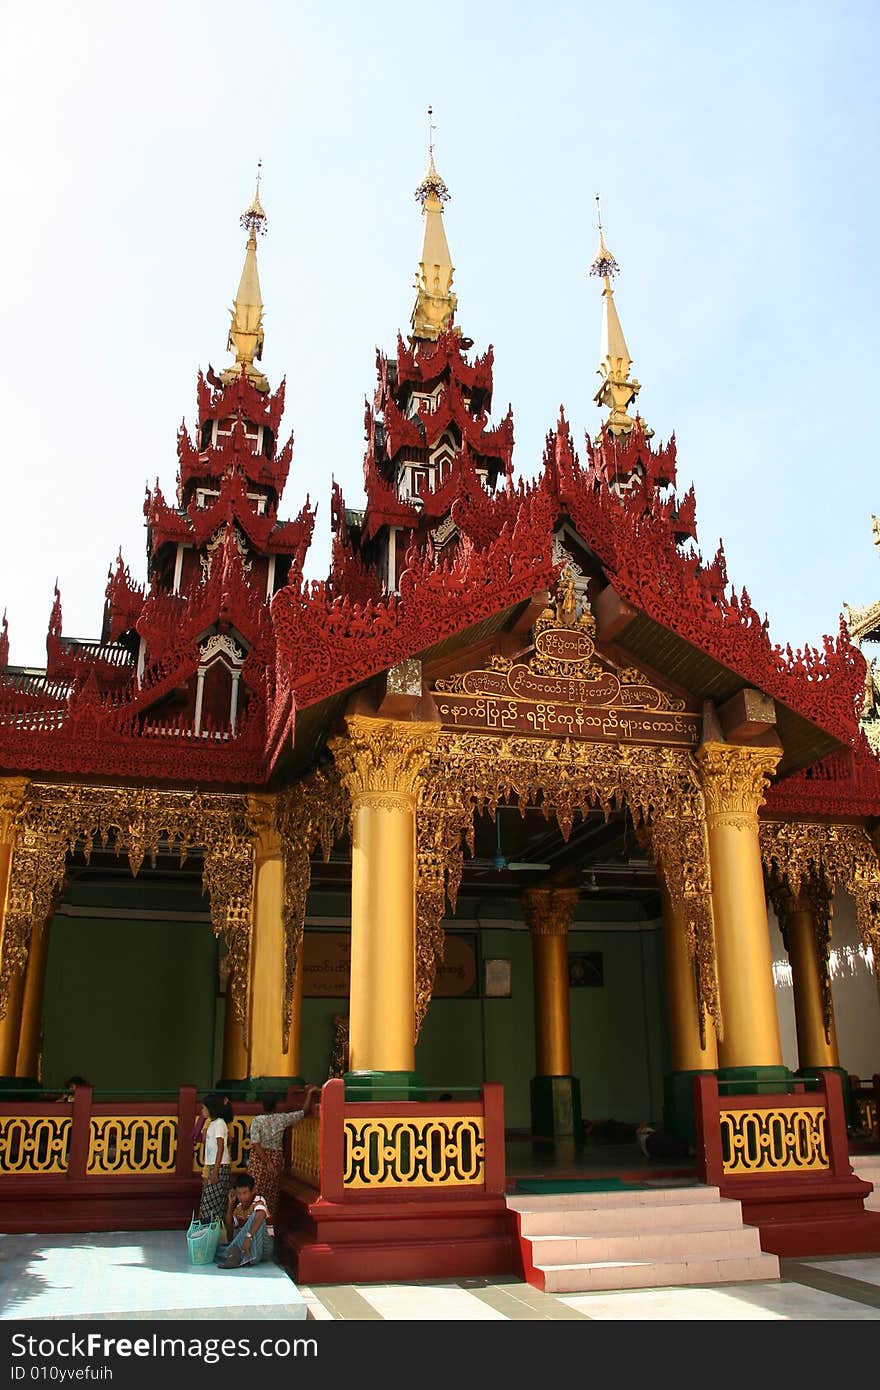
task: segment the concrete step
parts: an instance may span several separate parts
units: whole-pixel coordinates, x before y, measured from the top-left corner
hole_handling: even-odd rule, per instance
[[[568,1293],[637,1288],[648,1288],[779,1279],[779,1262],[776,1256],[764,1253],[749,1255],[734,1255],[721,1250],[713,1252],[704,1252],[692,1259],[620,1260],[549,1266],[540,1270],[545,1292]]]
[[[563,1192],[548,1194],[515,1193],[506,1197],[507,1208],[519,1212],[535,1212],[559,1209],[602,1209],[608,1207],[650,1207],[674,1205],[711,1205],[720,1199],[719,1188],[696,1185],[633,1190],[625,1189],[602,1192]]]
[[[872,1183],[874,1190],[865,1200],[864,1206],[866,1211],[880,1211],[880,1155],[858,1154],[850,1157],[851,1165],[856,1176],[864,1181]]]
[[[543,1235],[530,1237],[532,1261],[538,1267],[585,1265],[615,1261],[661,1262],[667,1259],[681,1261],[702,1258],[735,1257],[751,1258],[761,1254],[760,1233],[756,1227],[741,1226],[733,1229],[696,1229],[660,1228],[655,1231],[567,1235]]]
[[[742,1227],[741,1204],[736,1200],[718,1200],[714,1202],[664,1203],[655,1205],[609,1206],[590,1209],[582,1207],[533,1210],[518,1210],[520,1235],[527,1236],[617,1234],[627,1232],[653,1231],[673,1225],[680,1229],[725,1230]]]
[[[509,1208],[515,1212],[526,1277],[540,1288],[556,1293],[743,1281],[779,1278],[778,1257],[762,1252],[758,1227],[743,1224],[741,1202],[721,1198],[717,1188],[694,1186],[590,1193],[526,1194],[506,1199]]]

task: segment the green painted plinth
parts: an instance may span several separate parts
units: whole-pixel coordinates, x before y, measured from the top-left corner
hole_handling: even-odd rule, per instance
[[[802,1068],[796,1072],[797,1078],[804,1080],[808,1091],[819,1089],[822,1075],[826,1072],[833,1072],[837,1074],[841,1083],[846,1121],[848,1128],[857,1129],[859,1120],[858,1111],[852,1093],[849,1074],[842,1067],[812,1068]]]
[[[734,1094],[790,1094],[796,1077],[786,1066],[754,1066],[752,1067],[737,1067],[719,1068],[717,1075],[721,1099]]]
[[[345,1073],[344,1078],[346,1099],[354,1101],[422,1101],[428,1098],[428,1090],[422,1078],[416,1072],[397,1072],[360,1071]]]
[[[20,1077],[0,1077],[0,1091],[19,1091],[23,1092],[27,1091],[42,1092],[43,1088],[38,1080],[34,1078]]]
[[[568,1136],[580,1141],[583,1134],[581,1111],[580,1082],[574,1076],[537,1076],[531,1079],[530,1087],[532,1134],[536,1137],[556,1138]]]
[[[710,1069],[694,1069],[685,1071],[668,1073],[664,1078],[664,1092],[663,1125],[666,1130],[691,1144],[696,1144],[696,1133],[693,1098],[693,1077],[716,1074]]]
[[[305,1084],[300,1076],[288,1077],[257,1076],[244,1079],[221,1078],[214,1087],[214,1091],[222,1095],[227,1095],[230,1099],[251,1100],[259,1099],[264,1092],[275,1092],[279,1100],[283,1100],[289,1087],[297,1087]]]

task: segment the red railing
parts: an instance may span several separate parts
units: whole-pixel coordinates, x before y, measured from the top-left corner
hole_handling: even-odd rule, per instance
[[[335,1078],[323,1086],[319,1114],[310,1137],[308,1122],[294,1131],[291,1176],[314,1190],[326,1202],[342,1203],[433,1196],[503,1196],[505,1182],[503,1086],[484,1084],[478,1098],[471,1101],[422,1102],[346,1099],[344,1081]]]
[[[92,1087],[78,1086],[72,1100],[0,1099],[0,1231],[70,1231],[96,1229],[146,1229],[180,1225],[199,1204],[201,1151],[195,1145],[199,1106],[196,1087],[181,1086],[175,1099],[96,1099]],[[233,1099],[234,1118],[229,1128],[229,1160],[233,1169],[247,1165],[250,1119],[263,1110],[259,1102]],[[297,1087],[287,1091],[286,1104],[296,1104],[303,1092]]]
[[[694,1087],[698,1171],[702,1181],[725,1189],[759,1180],[788,1182],[800,1175],[813,1181],[851,1177],[843,1095],[839,1076],[833,1072],[823,1072],[819,1090],[806,1092],[802,1083],[794,1083],[793,1093],[721,1095],[715,1075],[695,1076]]]

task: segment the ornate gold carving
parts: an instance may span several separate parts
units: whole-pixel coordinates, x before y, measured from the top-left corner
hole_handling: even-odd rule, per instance
[[[723,1170],[725,1175],[827,1170],[830,1166],[826,1142],[826,1115],[824,1107],[800,1106],[796,1108],[721,1111],[719,1116],[724,1157]]]
[[[483,1117],[426,1117],[417,1118],[378,1117],[367,1119],[345,1119],[344,1124],[344,1187],[357,1189],[399,1188],[476,1187],[484,1184],[485,1142]]]
[[[707,813],[715,825],[740,826],[749,824],[756,817],[759,806],[763,803],[766,791],[783,751],[765,747],[750,747],[709,742],[702,744],[696,752]]]
[[[171,1173],[175,1171],[178,1137],[178,1122],[176,1116],[125,1115],[113,1116],[91,1116],[87,1176],[104,1175],[149,1175]]]
[[[525,919],[533,934],[539,936],[567,936],[580,894],[579,888],[538,887],[524,890],[521,896]]]
[[[655,860],[664,868],[670,893],[689,922],[688,946],[697,968],[699,1000],[713,1018],[720,1038],[724,1033],[718,997],[704,803],[692,753],[683,748],[640,745],[613,745],[565,739],[504,738],[444,729],[437,743],[423,797],[434,787],[465,824],[472,810],[488,811],[493,817],[501,803],[538,806],[548,820],[555,816],[564,839],[569,839],[576,815],[584,816],[598,807],[607,815],[627,804],[637,828],[650,827]],[[450,852],[453,865],[459,846]]]
[[[568,587],[561,580],[555,608],[546,608],[534,625],[534,653],[527,662],[514,662],[495,655],[488,669],[470,671],[437,680],[434,691],[441,721],[447,726],[507,734],[534,734],[604,741],[696,746],[700,730],[700,717],[694,712],[685,712],[685,702],[656,687],[635,669],[615,670],[595,658],[595,622],[586,604],[580,616],[576,614],[573,580]]]
[[[337,1014],[332,1017],[334,1030],[328,1074],[328,1078],[343,1077],[349,1069],[349,1015]]]
[[[47,919],[53,898],[63,882],[66,855],[80,849],[88,863],[95,846],[127,856],[132,873],[136,876],[145,858],[176,847],[183,865],[191,848],[201,846],[204,852],[203,885],[209,896],[214,934],[225,933],[229,948],[231,994],[236,1018],[247,1029],[247,992],[252,881],[252,850],[246,798],[237,795],[195,793],[143,787],[48,784],[30,783],[20,814],[11,870],[0,967],[0,1017],[5,1009],[9,982],[14,971],[24,969],[33,926]]]
[[[0,778],[0,844],[13,840],[22,811],[28,786],[27,778]]]
[[[320,1120],[318,1116],[307,1116],[291,1130],[291,1156],[289,1170],[291,1176],[316,1189],[320,1189]]]
[[[54,1116],[24,1115],[0,1115],[0,1173],[7,1175],[33,1175],[65,1173],[67,1169],[72,1123],[72,1115]]]
[[[712,1019],[718,1039],[723,1041],[723,1024],[717,975],[711,877],[703,796],[698,786],[679,786],[669,798],[665,809],[656,814],[649,828],[649,840],[655,862],[664,880],[671,902],[685,923],[689,959],[694,964],[700,1044],[706,1046],[706,1014]]]
[[[311,871],[311,855],[320,848],[325,862],[329,860],[334,844],[347,830],[350,810],[349,799],[336,767],[313,773],[282,793],[278,800],[276,814],[284,867],[284,908],[285,954],[284,1015],[282,1033],[283,1050],[288,1051],[292,1012],[294,985],[301,949]]]
[[[858,931],[865,950],[872,950],[875,973],[880,981],[880,862],[874,842],[862,826],[851,824],[761,821],[759,831],[762,857],[770,885],[779,882],[796,898],[805,890],[813,895],[821,960],[827,961],[831,913],[830,904],[838,887],[845,889],[855,900]],[[830,985],[827,985],[828,1017],[830,1021]]]
[[[472,797],[459,785],[451,784],[446,777],[434,775],[435,770],[432,764],[432,775],[422,782],[416,822],[417,844],[417,879],[416,966],[414,1036],[416,1042],[432,995],[437,968],[443,961],[445,949],[443,921],[447,896],[454,913],[463,869],[463,855],[465,843],[473,853],[474,831]]]
[[[380,793],[406,793],[414,798],[427,763],[429,753],[438,736],[439,726],[425,722],[407,722],[353,715],[346,717],[347,737],[331,739],[329,743],[339,774],[353,801],[365,794]]]

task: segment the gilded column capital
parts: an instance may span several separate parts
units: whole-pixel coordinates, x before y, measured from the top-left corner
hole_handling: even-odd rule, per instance
[[[248,794],[248,814],[253,837],[254,854],[257,860],[281,857],[281,838],[277,823],[278,797],[272,794]]]
[[[715,823],[742,824],[756,820],[758,810],[765,798],[766,790],[782,755],[782,749],[763,746],[754,747],[708,742],[700,745],[695,754],[705,800],[707,817]]]
[[[329,744],[342,780],[354,804],[368,800],[379,808],[396,809],[400,804],[414,806],[421,776],[427,765],[440,733],[440,724],[428,722],[409,722],[352,715],[346,718],[347,736],[332,739]]]
[[[548,887],[525,889],[521,896],[525,919],[534,936],[564,937],[569,930],[580,895],[579,887],[565,888]]]
[[[29,785],[28,778],[0,778],[0,843],[9,842],[13,837],[17,821],[24,803]]]

